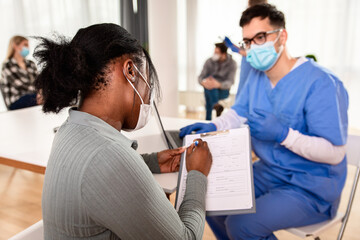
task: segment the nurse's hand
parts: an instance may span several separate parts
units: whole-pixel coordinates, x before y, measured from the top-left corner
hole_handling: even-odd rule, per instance
[[[185,148],[181,147],[181,148],[165,150],[157,153],[158,161],[161,173],[166,173],[179,171],[180,162],[181,158],[181,154],[185,151]]]
[[[182,138],[186,135],[191,134],[194,130],[195,132],[196,133],[203,133],[207,132],[216,131],[216,127],[215,124],[211,123],[197,123],[186,126],[180,129],[180,132],[179,137]]]
[[[254,109],[254,112],[260,116],[256,117],[252,116],[247,116],[248,120],[248,124],[250,128],[251,134],[254,137],[260,140],[267,141],[275,141],[279,143],[283,142],[287,136],[289,131],[289,128],[281,124],[279,120],[272,113],[259,109]]]

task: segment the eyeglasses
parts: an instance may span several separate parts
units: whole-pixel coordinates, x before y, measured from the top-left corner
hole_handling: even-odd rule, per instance
[[[242,42],[239,43],[241,47],[245,49],[246,50],[250,49],[251,45],[252,41],[253,42],[257,45],[263,45],[267,40],[267,35],[278,32],[280,32],[284,29],[281,28],[280,29],[272,30],[273,31],[261,32],[257,33],[253,38],[249,39],[245,38]]]

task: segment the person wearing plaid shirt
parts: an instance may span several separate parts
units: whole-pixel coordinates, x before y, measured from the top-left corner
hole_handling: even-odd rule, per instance
[[[28,40],[21,36],[14,36],[10,41],[7,57],[4,63],[3,63],[0,81],[0,85],[1,89],[4,99],[6,105],[9,110],[14,110],[37,105],[36,94],[34,83],[35,80],[38,75],[37,69],[35,63],[24,58],[29,54],[28,44]]]

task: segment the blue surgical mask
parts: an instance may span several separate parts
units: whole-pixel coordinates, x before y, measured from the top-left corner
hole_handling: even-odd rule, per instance
[[[25,58],[29,53],[29,48],[25,47],[23,47],[20,53],[21,56]]]
[[[272,68],[275,64],[279,58],[284,48],[281,44],[278,54],[275,49],[274,44],[278,41],[279,37],[274,41],[271,41],[267,42],[262,45],[260,45],[252,44],[250,50],[247,51],[246,61],[249,62],[252,67],[258,70],[262,71],[266,71]]]

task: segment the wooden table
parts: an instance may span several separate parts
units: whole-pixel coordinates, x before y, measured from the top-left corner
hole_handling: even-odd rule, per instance
[[[53,139],[55,135],[53,129],[59,126],[65,121],[68,116],[68,111],[64,110],[58,114],[43,114],[39,106],[19,110],[0,113],[0,163],[17,168],[29,170],[38,173],[44,174],[51,149]],[[139,153],[147,153],[160,151],[166,149],[166,144],[156,120],[153,116],[149,123],[142,129],[131,133],[123,132],[128,138],[137,140],[139,145],[138,150]],[[177,182],[177,173],[169,173],[167,174],[154,174],[155,179],[157,180],[167,194],[171,194],[176,190]],[[194,120],[164,117],[162,119],[165,129],[169,130],[176,129],[194,122]]]

